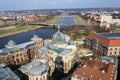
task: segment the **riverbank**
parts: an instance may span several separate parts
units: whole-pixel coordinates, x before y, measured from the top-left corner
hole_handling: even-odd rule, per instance
[[[17,26],[14,28],[10,29],[0,30],[0,38],[12,35],[24,32],[31,30],[32,30],[44,27],[45,26],[37,26],[29,25],[26,25],[22,26]]]
[[[15,34],[21,33],[24,32],[31,30],[32,30],[36,29],[41,28],[46,26],[42,26],[30,25],[24,25],[22,26],[15,26],[14,28],[4,29],[0,29],[0,38],[8,36]],[[60,20],[60,16],[56,16],[52,19],[44,21],[44,23],[55,23],[59,18]]]
[[[87,25],[87,21],[82,18],[82,17],[77,15],[73,15],[73,19],[74,18],[77,20],[78,24],[85,25]]]
[[[58,16],[57,14],[55,17],[49,20],[49,19],[45,21],[42,22],[41,21],[37,21],[38,24],[40,22],[41,23],[45,23],[49,24],[52,23],[56,23],[56,20],[57,22],[60,18],[59,14]]]

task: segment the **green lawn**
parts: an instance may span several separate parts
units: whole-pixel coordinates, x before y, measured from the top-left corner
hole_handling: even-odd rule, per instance
[[[49,24],[54,23],[60,19],[60,16],[58,15],[57,14],[54,18],[45,20],[46,21],[38,21],[35,23],[48,23]]]
[[[0,37],[4,37],[5,36],[14,34],[18,33],[23,32],[34,29],[37,29],[38,27],[34,25],[24,25],[22,26],[16,26],[16,28],[8,29],[0,30]],[[56,16],[52,19],[44,21],[44,23],[55,23],[60,17],[61,16]]]
[[[56,15],[53,19],[45,21],[44,23],[56,23],[56,20],[57,22],[60,18],[61,17],[57,15],[57,17]]]
[[[26,25],[22,26],[16,26],[16,28],[9,29],[5,30],[0,30],[0,37],[1,37],[14,34],[17,33],[24,32],[28,30],[36,29],[37,27],[38,26],[29,25]]]
[[[87,21],[82,18],[81,16],[76,15],[72,16],[78,21],[78,24],[87,25]]]

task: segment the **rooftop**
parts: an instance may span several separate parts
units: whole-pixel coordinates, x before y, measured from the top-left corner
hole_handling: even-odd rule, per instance
[[[102,62],[99,60],[86,60],[84,64],[82,66],[75,70],[75,72],[73,74],[74,78],[76,75],[79,80],[80,77],[80,79],[84,77],[85,80],[91,79],[94,80],[99,80],[101,77],[101,80],[114,80],[114,79],[116,75],[115,76],[116,69],[112,64],[108,63]]]
[[[7,48],[12,48],[16,47],[16,43],[12,40],[8,41],[8,43],[4,46]]]
[[[0,67],[0,80],[20,80],[18,76],[14,73],[11,71],[11,69],[7,67],[8,68],[4,68]]]
[[[111,40],[120,40],[120,33],[97,33],[98,36]]]
[[[57,32],[53,35],[53,43],[55,43],[59,44],[64,43],[66,42],[65,35],[59,31]]]
[[[65,55],[71,52],[73,50],[69,49],[65,49],[56,47],[52,45],[48,45],[46,48],[49,50],[51,50],[59,54],[64,55]]]
[[[34,76],[41,75],[43,74],[41,73],[45,73],[44,72],[49,70],[49,69],[48,65],[45,64],[36,59],[32,61],[32,62],[25,65],[21,66],[22,67],[18,69],[22,71],[22,72],[27,74],[28,75]]]
[[[7,48],[0,49],[0,55],[5,56],[9,54],[13,54],[15,49],[18,48],[21,50],[28,48],[30,46],[35,44],[35,42],[31,41],[28,42],[16,45],[15,47]]]
[[[120,46],[120,33],[93,33],[95,34],[90,34],[88,37],[92,39],[97,39],[99,43],[101,43],[107,46]]]
[[[38,40],[42,40],[42,38],[38,38],[40,37],[36,35],[32,35],[34,36],[30,39],[34,41]]]

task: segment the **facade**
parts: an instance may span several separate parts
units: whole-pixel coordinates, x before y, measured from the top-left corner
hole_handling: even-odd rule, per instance
[[[101,16],[101,20],[100,23],[101,21],[100,26],[107,26],[105,27],[110,28],[110,24],[115,24],[120,25],[119,21],[120,23],[120,19],[119,16],[118,16],[114,14],[110,15],[111,14],[102,14]]]
[[[86,38],[85,43],[95,54],[95,55],[100,56],[106,55],[109,56],[116,55],[114,56],[119,56],[120,54],[120,33],[93,33],[95,34],[91,34]]]
[[[20,67],[19,70],[21,71],[29,77],[29,80],[48,80],[49,72],[49,66],[45,64],[40,61],[38,60],[40,59],[34,59],[33,61],[27,64]]]
[[[30,61],[30,60],[34,58],[35,55],[38,48],[39,47],[43,45],[43,43],[42,39],[35,35],[34,34],[33,38],[30,39],[33,40],[25,43],[19,44],[18,45],[12,40],[9,41],[5,46],[5,48],[0,50],[0,63],[4,63],[8,66],[17,65],[23,64]]]
[[[70,40],[69,36],[64,34],[59,31],[57,32],[53,35],[53,39],[52,39],[51,43],[45,45],[41,48],[38,49],[38,53],[45,54],[50,57],[52,61],[53,60],[54,63],[51,64],[56,66],[55,67],[62,71],[66,73],[72,68],[76,60],[75,56],[76,58],[76,56],[79,57],[76,55],[77,47],[76,49],[76,44],[71,41]]]
[[[3,65],[2,67],[0,63],[0,80],[20,80],[20,78],[13,72],[12,71],[9,67],[3,68]]]
[[[116,80],[117,73],[117,69],[113,64],[106,62],[102,62],[101,60],[97,59],[94,60],[90,59],[92,60],[87,60],[74,71],[72,76],[71,80]]]

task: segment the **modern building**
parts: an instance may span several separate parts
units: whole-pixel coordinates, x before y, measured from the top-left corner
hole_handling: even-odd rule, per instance
[[[69,36],[64,34],[59,30],[59,31],[54,34],[52,39],[51,43],[45,45],[41,48],[38,49],[38,53],[45,54],[50,57],[53,61],[55,65],[55,67],[62,71],[66,73],[72,68],[77,59],[76,57],[80,57],[76,54],[77,49],[76,44],[74,42],[70,41],[70,40]]]
[[[91,34],[86,38],[85,43],[95,54],[95,55],[100,56],[106,55],[109,56],[113,56],[111,55],[115,56],[119,56],[120,54],[120,33],[94,33],[92,34]]]
[[[91,58],[91,60],[87,60],[76,69],[73,73],[71,80],[116,80],[117,73],[117,69],[113,64],[106,62],[102,62],[101,60],[97,59],[92,60]]]
[[[8,66],[17,65],[23,64],[29,61],[34,58],[34,57],[36,53],[37,49],[43,45],[43,40],[37,36],[35,35],[34,34],[33,38],[30,39],[33,40],[25,43],[19,44],[18,45],[12,40],[9,41],[5,46],[5,48],[0,50],[0,63],[4,63]]]
[[[48,80],[49,74],[49,66],[45,64],[40,61],[38,60],[40,59],[34,59],[33,61],[27,64],[20,67],[19,70],[25,74],[29,77],[29,80]]]
[[[0,80],[20,80],[20,79],[9,67],[3,68],[4,67],[0,65]]]

